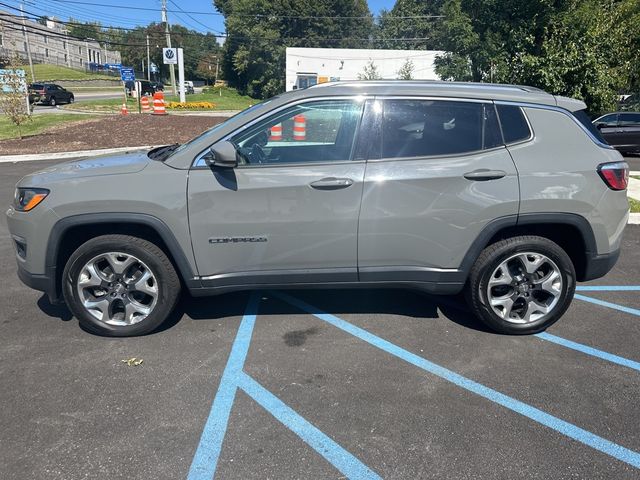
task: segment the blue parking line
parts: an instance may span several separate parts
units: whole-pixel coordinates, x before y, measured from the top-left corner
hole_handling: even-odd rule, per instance
[[[215,473],[224,438],[227,428],[230,412],[233,405],[237,388],[237,382],[242,370],[250,344],[257,314],[259,298],[258,294],[253,293],[250,298],[236,336],[211,409],[203,430],[200,441],[193,459],[188,475],[188,480],[211,480]]]
[[[429,361],[371,333],[333,315],[324,312],[302,301],[280,292],[274,294],[288,303],[370,344],[415,366],[526,417],[586,445],[632,466],[640,469],[640,454],[560,419],[541,410],[492,389]]]
[[[565,339],[545,332],[535,334],[536,337],[595,357],[623,366],[639,371],[640,371],[640,362],[633,361],[592,347]]]
[[[640,291],[640,286],[577,286],[575,291],[596,291],[611,292],[615,292],[622,291],[620,292],[631,291]]]
[[[640,310],[628,307],[614,303],[605,301],[590,297],[578,294],[576,294],[573,296],[577,299],[595,304],[635,315],[640,317]]]
[[[242,374],[239,380],[239,387],[284,425],[295,433],[314,450],[319,453],[346,477],[353,480],[373,480],[381,478],[352,455],[317,428],[306,420],[248,375]]]
[[[187,477],[188,480],[210,480],[214,477],[227,428],[230,413],[234,403],[236,391],[239,387],[284,425],[296,434],[306,443],[348,478],[359,480],[377,480],[381,478],[347,451],[285,404],[243,371],[244,365],[249,348],[257,315],[260,296],[254,292],[250,298],[240,325],[208,417],[206,422]]]

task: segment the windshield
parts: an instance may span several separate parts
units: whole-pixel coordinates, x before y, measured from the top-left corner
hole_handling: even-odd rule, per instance
[[[165,159],[180,152],[189,147],[192,143],[196,142],[213,134],[219,130],[230,121],[233,119],[236,119],[246,115],[261,107],[262,106],[267,104],[278,97],[274,97],[269,99],[251,106],[244,110],[228,118],[224,121],[205,131],[201,134],[189,141],[183,144],[171,152]]]

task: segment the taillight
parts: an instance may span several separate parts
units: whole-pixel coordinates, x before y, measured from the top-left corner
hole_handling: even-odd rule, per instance
[[[622,161],[623,162],[613,162],[600,164],[597,169],[598,173],[610,189],[618,191],[627,189],[629,177],[629,167],[627,163]]]

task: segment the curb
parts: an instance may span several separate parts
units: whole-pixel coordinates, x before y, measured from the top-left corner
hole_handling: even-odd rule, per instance
[[[181,115],[225,117],[230,117],[240,112],[239,110],[204,111],[200,110],[193,111],[183,110],[179,111],[173,110],[167,110],[167,113],[171,115]],[[112,115],[118,115],[121,113],[116,110],[107,112],[103,111],[85,110],[79,110],[66,107],[63,107],[59,110],[77,114],[82,114],[105,115],[105,116]],[[129,111],[130,114],[138,115],[138,111]],[[143,116],[143,113],[139,114]]]
[[[12,155],[0,156],[0,163],[12,163],[47,160],[60,160],[93,157],[111,154],[130,152],[141,150],[149,150],[155,146],[137,146],[135,147],[125,147],[106,149],[65,152],[19,155]]]
[[[640,213],[630,213],[629,215],[628,224],[631,224],[640,225]]]

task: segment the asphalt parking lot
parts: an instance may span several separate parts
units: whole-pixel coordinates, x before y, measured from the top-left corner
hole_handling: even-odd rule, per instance
[[[460,298],[434,297],[403,290],[302,291],[241,293],[201,299],[183,297],[178,313],[164,330],[142,338],[110,339],[85,334],[64,307],[54,307],[40,294],[21,285],[16,276],[13,252],[3,215],[0,221],[0,445],[0,479],[200,479],[209,478],[234,479],[387,478],[392,479],[553,478],[628,479],[640,477],[640,233],[640,226],[627,227],[620,262],[606,278],[580,286],[579,295],[563,319],[542,335],[510,338],[488,332],[466,310]],[[10,203],[15,182],[23,175],[53,162],[0,164],[0,205]],[[136,367],[122,361],[133,357],[145,359]]]

